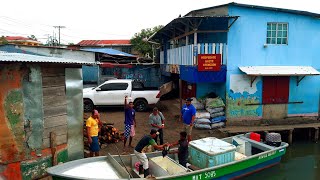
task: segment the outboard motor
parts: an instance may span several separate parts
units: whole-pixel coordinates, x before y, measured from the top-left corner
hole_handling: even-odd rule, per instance
[[[282,141],[281,138],[281,134],[279,133],[267,133],[265,138],[266,142],[266,144],[270,145],[271,146],[278,147],[280,146]]]

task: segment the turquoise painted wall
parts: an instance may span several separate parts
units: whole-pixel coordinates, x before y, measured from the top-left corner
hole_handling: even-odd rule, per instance
[[[196,93],[196,97],[199,98],[200,98],[212,92],[216,93],[216,95],[220,96],[224,101],[226,96],[225,89],[225,83],[197,83]]]
[[[288,115],[292,115],[317,114],[318,110],[320,94],[320,76],[306,76],[299,84],[299,86],[297,86],[296,77],[292,77],[290,78],[289,101],[292,102],[296,102],[303,101],[303,103],[301,104],[289,104],[288,107]]]
[[[258,102],[261,102],[262,96],[262,79],[257,85],[258,90],[253,95],[244,90],[239,94],[233,92],[230,87],[230,80],[232,75],[241,74],[238,66],[286,66],[312,66],[319,71],[320,69],[320,60],[319,62],[320,53],[319,49],[320,45],[320,20],[312,17],[273,11],[233,6],[229,6],[229,15],[240,16],[230,29],[228,35],[228,44],[227,81],[226,85],[227,97],[235,100],[241,98],[247,99],[254,96]],[[318,113],[319,104],[320,76],[310,76],[303,79],[298,87],[296,86],[295,77],[291,77],[289,93],[289,101],[303,101],[303,104],[292,104],[288,105],[288,115]],[[263,47],[266,42],[267,22],[288,22],[288,45],[270,45]],[[262,116],[261,107],[258,107],[256,117]],[[247,114],[239,114],[243,117],[250,116],[251,113]],[[229,104],[229,109],[232,107]]]

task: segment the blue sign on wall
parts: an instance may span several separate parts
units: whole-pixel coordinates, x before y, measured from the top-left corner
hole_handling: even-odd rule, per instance
[[[180,78],[185,81],[192,83],[202,83],[209,82],[213,83],[216,82],[226,82],[226,71],[227,69],[225,65],[222,65],[220,71],[211,72],[203,71],[205,72],[200,72],[197,70],[197,66],[180,66]]]

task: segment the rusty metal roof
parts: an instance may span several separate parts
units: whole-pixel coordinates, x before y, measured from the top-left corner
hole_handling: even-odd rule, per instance
[[[316,75],[320,75],[320,72],[318,71],[314,68],[310,66],[242,66],[244,67],[239,67],[240,70],[248,75],[255,76],[297,76]]]
[[[235,6],[249,8],[267,10],[279,12],[294,14],[309,16],[317,18],[320,18],[320,14],[306,11],[289,9],[280,8],[274,7],[262,6],[256,5],[244,4],[232,2],[230,3],[224,4],[211,7],[204,8],[200,9],[194,10],[186,14],[185,16],[189,16],[196,12],[202,11],[205,10],[218,8],[228,6]]]
[[[70,64],[85,64],[92,65],[96,64],[95,62],[91,62],[80,60],[70,59],[54,57],[43,56],[26,54],[18,53],[7,53],[3,52],[1,53],[0,54],[0,62],[21,62],[40,63],[51,63]]]
[[[80,41],[77,45],[84,46],[95,46],[112,45],[131,45],[130,40],[84,40]]]

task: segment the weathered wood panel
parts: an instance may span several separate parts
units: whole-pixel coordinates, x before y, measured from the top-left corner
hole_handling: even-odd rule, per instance
[[[44,118],[55,116],[67,114],[66,105],[59,105],[61,106],[49,107],[44,107]]]
[[[50,87],[65,86],[65,76],[58,76],[54,77],[43,77],[42,79],[42,83],[43,87]]]
[[[66,144],[67,142],[67,135],[65,134],[63,135],[57,135],[56,137],[56,141],[57,145]],[[50,138],[44,138],[43,140],[43,144],[42,148],[49,148],[50,146]]]
[[[58,126],[44,129],[43,136],[43,138],[50,138],[50,132],[55,132],[56,135],[60,135],[67,134],[67,125],[60,125],[62,126]]]
[[[65,86],[63,85],[64,86],[51,87],[47,87],[43,88],[43,94],[44,98],[46,96],[65,96],[66,92],[65,90]]]
[[[54,76],[52,77],[59,76],[64,76],[65,74],[65,68],[63,67],[59,68],[55,67],[43,67],[42,70],[42,75],[43,77],[47,77]]]
[[[44,128],[49,128],[63,125],[67,125],[67,116],[66,114],[64,115],[54,116],[52,117],[48,117],[44,119]]]
[[[66,105],[67,101],[66,103],[66,97],[64,96],[46,96],[48,97],[44,97],[43,100],[43,104],[44,108],[56,106]]]

